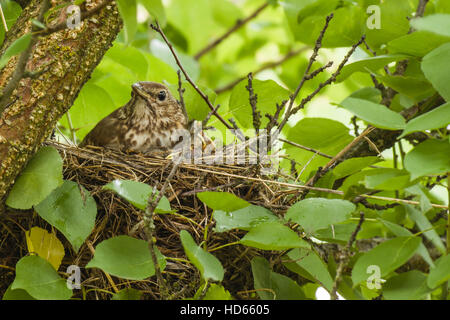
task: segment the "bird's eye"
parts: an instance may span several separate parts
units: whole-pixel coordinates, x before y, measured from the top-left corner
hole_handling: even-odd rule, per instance
[[[166,92],[164,91],[160,91],[157,96],[160,101],[164,101],[166,98]]]

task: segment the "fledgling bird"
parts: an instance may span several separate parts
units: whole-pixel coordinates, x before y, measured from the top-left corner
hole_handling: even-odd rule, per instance
[[[127,104],[116,110],[102,120],[88,133],[80,145],[80,147],[88,145],[99,146],[125,152],[133,152],[146,153],[154,151],[162,151],[169,150],[180,141],[180,135],[176,133],[181,130],[186,129],[188,121],[186,112],[172,95],[166,86],[155,82],[138,82],[132,85],[132,92],[130,101]]]

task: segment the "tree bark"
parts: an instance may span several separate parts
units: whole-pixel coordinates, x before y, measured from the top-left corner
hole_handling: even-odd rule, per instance
[[[3,204],[8,192],[19,174],[28,161],[54,129],[58,121],[72,105],[80,90],[113,42],[121,28],[122,24],[116,4],[112,2],[101,10],[95,15],[83,21],[79,29],[65,29],[40,38],[32,49],[32,53],[27,65],[27,71],[34,72],[43,72],[36,79],[28,77],[21,80],[11,96],[11,103],[3,113],[0,120],[0,204]],[[16,39],[26,33],[31,31],[32,21],[38,15],[41,0],[31,0],[15,24],[8,33],[7,38],[0,51],[3,52]],[[18,57],[14,57],[0,73],[0,89],[5,87],[14,71],[18,61]],[[57,22],[62,22],[66,19],[63,9]],[[92,7],[103,2],[99,0],[91,0]],[[54,7],[64,1],[52,1]]]

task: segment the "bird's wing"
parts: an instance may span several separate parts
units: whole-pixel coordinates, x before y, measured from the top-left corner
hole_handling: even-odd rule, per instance
[[[82,147],[88,145],[98,146],[110,148],[115,149],[121,149],[123,142],[123,136],[122,132],[124,129],[125,121],[120,118],[123,112],[122,108],[119,108],[109,115],[103,119],[88,133],[82,142],[79,146]]]

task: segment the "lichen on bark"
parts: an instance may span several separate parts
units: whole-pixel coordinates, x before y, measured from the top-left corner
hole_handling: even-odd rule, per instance
[[[55,127],[58,121],[72,105],[79,92],[116,37],[122,25],[118,9],[113,1],[94,16],[83,20],[79,29],[67,29],[39,38],[32,50],[31,57],[27,64],[27,71],[35,72],[44,71],[36,78],[23,78],[10,97],[12,102],[3,113],[0,120],[0,204],[3,204],[8,192],[19,174],[30,158],[39,148]],[[31,30],[32,19],[37,15],[41,4],[41,0],[32,0],[22,13],[16,23],[7,34],[7,39],[0,50],[2,52],[16,39]],[[19,59],[15,56],[3,69],[0,74],[0,88],[4,88],[8,82]],[[100,0],[91,0],[89,4],[93,6],[103,2]],[[53,7],[64,1],[52,1]],[[59,21],[65,17],[62,13]]]

